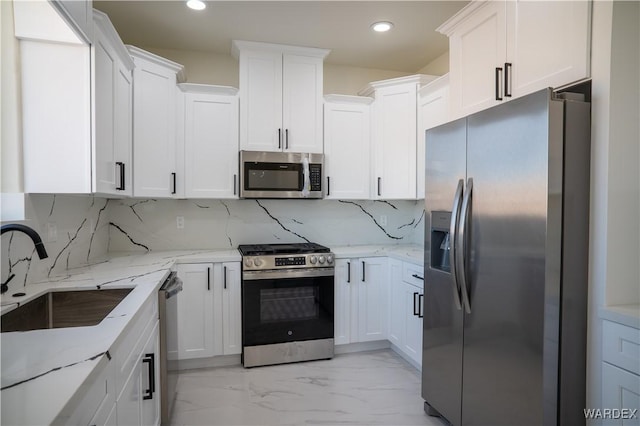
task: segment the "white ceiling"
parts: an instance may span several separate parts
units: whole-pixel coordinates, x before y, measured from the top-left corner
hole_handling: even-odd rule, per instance
[[[436,28],[463,7],[468,1],[279,1],[207,1],[207,8],[200,13],[187,8],[184,1],[165,1],[159,0],[130,1],[108,0],[93,2],[95,8],[107,13],[125,43],[142,47],[203,51],[230,54],[232,39],[324,48],[332,50],[325,62],[336,64],[414,73],[448,50],[447,37],[435,32]],[[377,20],[391,20],[395,25],[392,31],[383,34],[370,31],[370,25]]]

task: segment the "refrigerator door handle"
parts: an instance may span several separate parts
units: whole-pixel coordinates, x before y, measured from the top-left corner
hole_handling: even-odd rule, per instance
[[[458,275],[461,285],[462,301],[467,314],[471,314],[470,300],[467,286],[466,265],[466,257],[467,253],[466,242],[466,227],[468,218],[471,199],[473,188],[473,178],[468,178],[466,192],[462,203],[461,212],[458,228],[458,233],[456,236],[456,252],[459,248],[461,252],[456,258]]]
[[[456,265],[455,261],[456,257],[456,253],[455,246],[458,217],[460,212],[460,206],[463,193],[464,179],[459,179],[453,202],[451,216],[449,233],[450,241],[453,242],[449,251],[449,263],[451,270],[451,274],[455,304],[457,309],[461,311],[462,307],[460,297],[460,288],[457,277],[456,270]]]

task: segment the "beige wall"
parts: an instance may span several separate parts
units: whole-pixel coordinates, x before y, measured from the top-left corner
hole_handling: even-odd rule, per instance
[[[443,54],[434,60],[418,71],[419,74],[436,75],[441,76],[449,72],[449,53],[448,51]]]
[[[1,193],[12,193],[21,192],[23,187],[22,170],[22,143],[20,90],[19,45],[18,41],[14,36],[13,11],[13,1],[0,1],[0,5],[1,69],[0,87],[1,99],[0,127],[1,141],[1,148],[0,152],[2,169],[1,176]]]
[[[165,49],[149,47],[141,47],[144,49],[183,65],[185,69],[186,81],[190,83],[210,84],[228,86],[239,88],[239,75],[238,62],[230,55],[222,55],[209,52]],[[411,75],[410,73],[395,71],[347,66],[324,63],[324,94],[338,94],[355,95],[370,82]],[[447,52],[423,68],[420,73],[436,75],[442,75],[448,72],[448,54]]]

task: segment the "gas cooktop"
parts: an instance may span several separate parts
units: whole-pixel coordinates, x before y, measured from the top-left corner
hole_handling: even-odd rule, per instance
[[[238,249],[243,256],[285,255],[296,254],[323,253],[329,253],[331,249],[316,243],[280,243],[278,244],[255,244],[239,245]]]

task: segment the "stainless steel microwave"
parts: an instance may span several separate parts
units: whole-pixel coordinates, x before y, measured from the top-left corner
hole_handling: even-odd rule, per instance
[[[240,151],[240,198],[265,198],[314,199],[323,198],[322,182],[323,178],[323,154],[279,152]]]

